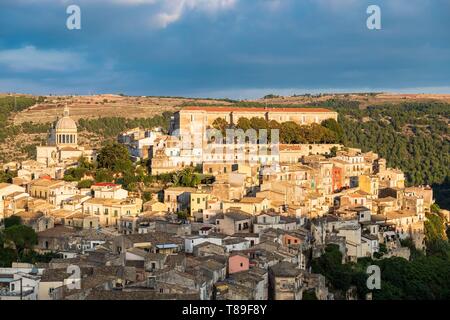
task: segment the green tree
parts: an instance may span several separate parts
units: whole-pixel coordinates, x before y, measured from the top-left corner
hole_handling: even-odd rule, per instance
[[[257,131],[263,129],[268,129],[268,123],[266,120],[266,119],[259,117],[253,117],[250,119],[251,127],[251,128]]]
[[[318,300],[314,290],[308,290],[303,292],[302,300]]]
[[[95,182],[99,183],[102,182],[113,182],[114,180],[114,176],[112,171],[108,169],[105,168],[101,168],[96,171],[95,178]]]
[[[436,203],[435,203],[431,205],[430,208],[432,213],[434,213],[439,214],[441,210],[439,205]]]
[[[173,176],[172,180],[174,184],[174,185],[178,186],[189,187],[196,187],[201,181],[201,179],[200,174],[195,173],[193,168],[189,167],[186,168],[173,174]]]
[[[11,171],[7,170],[9,171],[0,171],[0,183],[12,183],[12,179],[17,176],[17,172],[15,171]]]
[[[214,129],[219,130],[222,134],[224,137],[226,133],[226,130],[229,126],[228,122],[224,119],[219,117],[214,120],[212,126]]]
[[[181,211],[177,212],[177,214],[178,218],[182,220],[186,220],[188,217],[188,211],[186,210]]]
[[[425,231],[426,241],[429,243],[433,242],[437,240],[447,240],[446,232],[445,231],[446,229],[444,220],[438,215],[433,213],[425,215],[427,219],[424,224],[425,226]]]
[[[150,201],[152,198],[152,193],[150,192],[143,192],[142,197],[143,201],[146,202]]]
[[[300,127],[296,122],[290,121],[288,122],[284,122],[281,127],[280,134],[280,139],[282,143],[291,144],[301,143],[300,131]]]
[[[270,120],[268,124],[268,128],[271,129],[279,129],[281,128],[281,124],[275,120]]]
[[[342,264],[342,254],[339,249],[337,245],[332,244],[327,246],[324,253],[319,258],[312,261],[312,269],[314,273],[318,273],[322,274],[330,281],[334,288],[345,291],[349,289],[352,283],[352,275],[351,271],[347,265]]]
[[[237,128],[246,131],[250,129],[251,129],[251,123],[249,119],[248,118],[240,117],[237,123]]]
[[[81,168],[86,169],[86,171],[94,169],[94,164],[92,162],[88,161],[86,157],[82,156],[78,159],[78,167]]]
[[[334,148],[333,146],[330,150],[330,152],[329,156],[332,157],[336,157],[338,149],[335,145]]]
[[[64,181],[71,182],[76,181],[76,178],[74,177],[70,174],[65,174],[63,178]]]
[[[325,128],[329,129],[330,130],[335,133],[336,142],[342,142],[343,140],[344,135],[344,131],[343,129],[335,119],[327,119],[323,121],[322,121],[321,125]]]
[[[132,164],[128,150],[125,146],[117,143],[109,143],[101,149],[97,157],[98,167],[110,170],[114,172],[123,172],[132,170]]]
[[[5,219],[4,222],[5,228],[8,228],[17,225],[21,225],[22,223],[21,217],[19,216],[13,215]]]
[[[10,268],[13,262],[17,261],[17,256],[14,250],[7,248],[0,247],[0,267],[5,267]]]
[[[91,187],[93,183],[93,181],[91,180],[82,180],[77,184],[77,188],[81,189],[84,188],[91,188]]]
[[[35,244],[37,244],[37,235],[34,230],[30,227],[23,225],[14,225],[4,230],[4,235],[5,243],[13,245],[16,255],[18,259],[23,255],[24,251],[28,249],[32,249]]]

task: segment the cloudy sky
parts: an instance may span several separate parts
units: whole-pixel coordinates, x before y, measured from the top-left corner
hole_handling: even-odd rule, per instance
[[[251,98],[271,93],[285,94],[338,91],[386,91],[450,93],[450,0],[180,0],[0,0],[0,92],[22,92],[40,94],[70,94],[123,93],[133,95],[156,95]],[[382,30],[368,30],[366,23],[368,5],[380,5],[382,16]],[[67,30],[67,6],[75,4],[81,8],[81,30]]]

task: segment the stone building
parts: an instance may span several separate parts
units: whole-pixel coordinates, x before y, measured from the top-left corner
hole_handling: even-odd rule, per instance
[[[301,125],[315,123],[320,123],[324,120],[331,118],[337,120],[338,114],[334,111],[322,108],[247,108],[225,107],[187,107],[175,113],[171,128],[173,132],[179,129],[179,132],[191,132],[204,133],[207,128],[211,127],[214,121],[219,118],[225,119],[229,124],[236,124],[240,118],[250,118],[254,117],[263,118],[268,121],[274,120],[280,123],[282,122],[293,121]]]
[[[36,161],[50,167],[62,163],[79,160],[78,159],[82,156],[91,161],[95,158],[95,151],[87,149],[78,145],[78,132],[76,122],[69,116],[69,109],[66,105],[64,109],[63,117],[59,119],[51,128],[46,146],[36,146]]]

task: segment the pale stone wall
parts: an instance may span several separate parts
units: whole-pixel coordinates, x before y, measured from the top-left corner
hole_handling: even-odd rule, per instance
[[[229,123],[236,124],[240,118],[253,118],[251,117],[263,118],[269,121],[274,120],[280,122],[293,121],[301,125],[316,123],[320,123],[324,120],[331,118],[337,120],[338,116],[337,112],[325,109],[314,111],[295,111],[295,108],[291,111],[270,109],[264,110],[257,108],[252,109],[250,108],[240,110],[237,108],[223,108],[223,110],[219,110],[219,108],[211,108],[211,110],[201,109],[192,110],[188,108],[180,111],[174,116],[174,121],[173,128],[178,129],[182,132],[187,131],[192,132],[194,127],[199,131],[204,132],[209,125],[210,128],[217,118],[223,118]]]

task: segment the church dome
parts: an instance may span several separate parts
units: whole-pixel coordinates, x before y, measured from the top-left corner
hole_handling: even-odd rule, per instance
[[[56,130],[60,131],[69,130],[77,130],[77,127],[75,121],[71,119],[71,118],[67,116],[68,117],[64,117],[58,120],[56,126]]]
[[[60,119],[58,120],[56,124],[55,129],[59,132],[69,131],[72,132],[77,130],[77,126],[74,120],[71,119],[69,115],[69,110],[66,105],[66,107],[64,109],[64,116]]]

